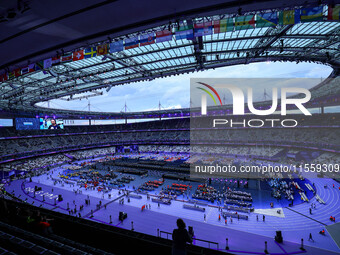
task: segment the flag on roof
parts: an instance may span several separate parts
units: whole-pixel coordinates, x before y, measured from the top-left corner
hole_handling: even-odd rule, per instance
[[[42,70],[43,70],[43,61],[39,61],[35,63],[35,71]]]
[[[155,43],[155,33],[146,33],[148,34],[144,34],[140,35],[140,46],[143,46],[153,44]]]
[[[86,48],[84,52],[84,58],[86,59],[94,57],[98,56],[97,55],[97,51],[96,47],[88,47],[90,48]]]
[[[21,76],[21,69],[19,68],[15,70],[13,70],[14,77],[18,77]]]
[[[256,17],[256,26],[257,28],[266,27],[276,27],[277,23],[278,23],[277,12],[268,12],[270,13],[257,14]]]
[[[57,65],[60,63],[60,56],[56,56],[52,58],[52,66]]]
[[[108,44],[101,44],[103,45],[98,45],[97,48],[97,56],[104,55],[108,54]]]
[[[235,30],[241,30],[255,28],[255,15],[246,15],[248,16],[244,16],[236,17],[235,20]]]
[[[10,72],[8,73],[8,77],[9,79],[13,79],[15,76],[15,74],[13,70],[12,72]]]
[[[322,21],[323,19],[323,6],[320,6],[316,7],[302,8],[301,11],[300,18],[301,22],[307,22],[318,21]]]
[[[295,9],[297,10],[289,10],[281,11],[279,12],[279,16],[278,23],[281,25],[290,25],[300,23],[300,9]]]
[[[229,19],[215,20],[213,23],[214,32],[215,34],[218,33],[229,32],[233,31],[234,27],[234,23],[232,18],[227,18]]]
[[[195,37],[205,36],[210,35],[212,35],[213,31],[213,26],[211,21],[207,21],[207,22],[198,23],[194,24],[194,33]]]
[[[113,42],[110,45],[110,51],[111,53],[116,52],[123,51],[124,47],[123,41],[121,40]]]
[[[157,43],[164,42],[172,40],[172,32],[168,30],[164,30],[156,32],[156,41]]]
[[[7,74],[3,74],[1,75],[0,76],[0,82],[3,82],[7,80],[8,79]]]
[[[8,79],[8,74],[6,73],[4,74],[3,75],[3,81],[7,81]]]
[[[28,72],[30,73],[35,71],[35,63],[31,64],[29,64],[28,67]]]
[[[193,26],[188,24],[186,25],[180,25],[180,26],[178,29],[177,27],[175,33],[176,39],[176,40],[185,39],[189,40],[193,40],[194,36]]]
[[[45,59],[43,62],[43,68],[46,69],[51,67],[52,65],[52,58],[47,58],[49,59]]]
[[[84,51],[82,50],[77,51],[73,52],[73,61],[76,61],[84,59]]]
[[[338,5],[329,5],[328,8],[328,14],[327,19],[330,20],[339,20],[340,12],[340,4],[336,4]]]
[[[65,53],[67,54],[63,54],[61,57],[61,62],[63,63],[68,62],[72,62],[73,57],[72,54],[72,53]]]
[[[125,49],[130,49],[134,48],[139,47],[139,43],[138,36],[137,36],[130,38],[126,38],[124,43],[125,47]]]
[[[13,71],[15,76],[16,77],[21,76],[21,70],[22,69],[18,68]]]
[[[29,73],[29,67],[27,66],[23,68],[21,68],[21,74],[23,75]]]

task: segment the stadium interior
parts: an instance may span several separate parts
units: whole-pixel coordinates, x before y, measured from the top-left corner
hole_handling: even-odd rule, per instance
[[[0,254],[138,254],[226,254],[340,254],[340,111],[327,111],[340,107],[340,4],[336,1],[268,1],[264,0],[252,1],[214,0],[206,1],[103,1],[97,0],[53,1],[19,0],[0,2],[0,124],[0,141]],[[311,97],[303,107],[316,110],[309,116],[297,112],[292,104],[287,106],[288,115],[255,116],[247,109],[245,115],[233,115],[233,102],[208,105],[206,115],[199,106],[155,110],[111,112],[44,107],[53,100],[70,102],[102,96],[119,86],[183,75],[234,66],[263,62],[314,63],[332,68],[328,77],[309,89]],[[186,244],[186,253],[174,253],[174,231],[177,218],[184,219],[191,241]],[[253,103],[256,109],[271,108],[272,100],[266,98]],[[227,118],[238,124],[212,127],[211,123],[216,119],[223,121]],[[228,166],[238,172],[217,173],[219,166]],[[264,166],[288,171],[250,171]],[[303,92],[288,96],[291,100],[304,98]],[[285,119],[295,120],[297,125],[285,126]],[[279,101],[278,110],[283,107]]]

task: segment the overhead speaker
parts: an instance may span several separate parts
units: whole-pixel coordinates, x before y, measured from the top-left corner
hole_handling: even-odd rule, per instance
[[[203,40],[202,36],[198,37],[198,39],[199,49],[202,50],[204,49]]]

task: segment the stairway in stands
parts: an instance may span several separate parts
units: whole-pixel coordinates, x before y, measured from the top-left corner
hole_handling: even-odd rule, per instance
[[[42,254],[46,255],[67,254],[74,254],[79,255],[96,254],[110,255],[113,253],[109,253],[78,242],[75,242],[71,240],[52,234],[48,235],[47,237],[33,233],[17,227],[8,224],[0,221],[0,255],[5,254]]]
[[[286,148],[281,150],[270,158],[274,159],[277,159],[283,157],[285,157],[289,149]]]
[[[316,158],[321,155],[321,152],[315,151],[301,151],[296,154],[296,159],[300,161],[302,160],[306,162],[310,162]]]

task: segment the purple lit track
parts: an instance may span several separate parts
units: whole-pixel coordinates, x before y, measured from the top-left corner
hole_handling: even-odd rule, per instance
[[[142,195],[142,199],[130,198],[130,203],[123,194],[119,195],[117,190],[111,190],[112,198],[108,199],[107,195],[102,199],[102,194],[97,191],[82,189],[83,194],[76,194],[72,191],[78,187],[66,184],[62,188],[61,184],[53,185],[53,181],[46,174],[32,178],[32,182],[14,181],[5,189],[10,192],[14,191],[15,195],[37,206],[41,205],[45,208],[67,214],[67,202],[74,209],[73,200],[77,206],[85,204],[85,200],[89,195],[92,202],[81,211],[81,217],[102,223],[130,230],[132,220],[135,231],[157,236],[157,228],[161,231],[170,232],[176,227],[176,219],[179,217],[183,218],[188,226],[193,226],[196,238],[217,242],[220,250],[225,250],[226,237],[229,241],[229,252],[240,254],[264,254],[264,242],[268,241],[268,250],[270,254],[282,255],[287,254],[335,254],[340,252],[336,244],[327,232],[325,236],[318,234],[321,229],[325,229],[325,225],[330,225],[329,215],[340,218],[339,203],[340,192],[337,184],[336,188],[330,188],[334,182],[329,179],[313,179],[319,196],[325,201],[327,205],[320,205],[314,197],[310,201],[317,203],[317,209],[314,210],[313,215],[309,215],[310,203],[303,203],[295,206],[290,209],[283,208],[284,218],[266,215],[266,222],[256,221],[256,213],[250,213],[248,221],[234,219],[232,223],[225,225],[224,220],[218,221],[218,209],[213,206],[206,207],[207,222],[203,221],[203,212],[182,209],[183,201],[172,201],[171,205],[162,205],[158,208],[157,203],[152,202]],[[281,244],[274,242],[274,237],[277,230],[281,230],[285,242]],[[63,196],[64,200],[54,205],[54,199],[48,198],[59,194]],[[124,222],[118,221],[118,215],[120,211],[126,212],[128,216]],[[42,193],[33,197],[32,189],[36,186],[42,187]],[[130,186],[150,180],[137,177],[135,181]],[[305,251],[300,250],[300,239],[304,237]],[[152,207],[141,212],[141,206],[147,203]],[[208,247],[207,243],[197,241],[195,245]],[[61,168],[56,167],[52,176],[56,177]],[[314,242],[308,241],[309,233],[313,233]],[[124,205],[119,204],[118,201],[121,197],[125,197]],[[97,210],[96,204],[102,201],[102,206]],[[175,181],[167,179],[165,185]],[[211,249],[217,249],[216,245],[211,244]],[[45,194],[45,202],[42,201],[42,194]],[[329,186],[328,190],[323,188],[325,184]],[[166,238],[166,234],[161,234],[161,238]],[[112,215],[112,223],[110,223],[110,215]],[[93,217],[90,216],[93,209]],[[268,203],[264,201],[263,205]]]

